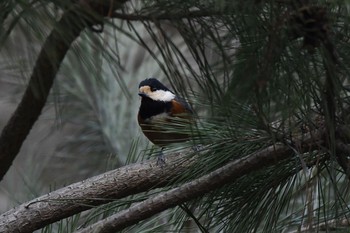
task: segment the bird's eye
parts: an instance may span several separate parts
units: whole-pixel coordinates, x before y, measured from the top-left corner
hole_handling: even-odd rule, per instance
[[[157,90],[157,88],[153,87],[151,87],[151,91],[153,92]]]

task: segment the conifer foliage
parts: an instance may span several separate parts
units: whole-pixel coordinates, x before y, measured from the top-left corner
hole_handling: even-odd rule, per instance
[[[302,0],[256,0],[236,1],[214,0],[178,0],[132,1],[122,0],[40,1],[17,1],[8,0],[0,2],[0,54],[3,64],[15,64],[6,70],[23,74],[19,64],[24,63],[29,67],[24,78],[26,85],[22,99],[0,134],[0,178],[4,180],[22,146],[44,109],[54,106],[61,125],[75,128],[71,138],[57,145],[56,152],[67,155],[94,155],[93,165],[85,166],[84,175],[89,178],[28,201],[0,215],[0,232],[30,232],[40,229],[44,232],[156,232],[315,232],[349,231],[350,132],[349,77],[350,48],[349,5],[348,1]],[[188,100],[194,110],[196,118],[191,127],[179,127],[191,134],[191,141],[164,149],[166,164],[158,166],[153,158],[158,152],[140,134],[135,120],[139,103],[137,96],[138,82],[144,79],[146,74],[163,80],[179,95]],[[11,51],[16,48],[13,38],[22,38],[35,43],[36,48],[23,48],[27,53],[32,52],[35,57],[34,62]],[[64,160],[59,168],[74,167],[76,174],[83,169]],[[74,174],[65,173],[64,183],[73,182]],[[109,172],[95,170],[107,162]],[[176,125],[168,125],[168,131],[176,131]],[[112,155],[105,160],[98,158],[107,154]],[[50,161],[45,169],[51,170]]]

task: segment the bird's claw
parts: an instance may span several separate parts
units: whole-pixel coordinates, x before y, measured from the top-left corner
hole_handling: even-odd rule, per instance
[[[199,152],[203,150],[204,150],[204,146],[200,144],[192,146],[192,150],[195,152]]]
[[[162,166],[166,164],[165,159],[164,153],[163,152],[163,148],[162,148],[158,155],[157,160],[157,166]]]

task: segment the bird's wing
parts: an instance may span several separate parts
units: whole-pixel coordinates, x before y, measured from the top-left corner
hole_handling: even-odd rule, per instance
[[[184,99],[177,97],[176,98],[172,100],[172,105],[171,114],[173,115],[188,114],[192,115],[194,113],[191,107]]]

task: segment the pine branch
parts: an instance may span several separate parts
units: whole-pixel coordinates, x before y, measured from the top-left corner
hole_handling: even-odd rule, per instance
[[[153,15],[132,14],[126,14],[115,12],[114,11],[111,15],[112,18],[116,18],[125,20],[130,21],[150,21],[171,20],[178,20],[196,18],[210,17],[217,16],[222,16],[226,14],[224,13],[226,12],[220,11],[197,10],[195,11],[184,12],[173,14],[169,13],[156,15],[152,14]]]
[[[68,186],[37,198],[5,213],[0,216],[0,232],[31,232],[52,223],[96,206],[108,203],[124,197],[173,184],[174,178],[179,177],[195,163],[197,156],[193,156],[193,152],[175,153],[167,156],[167,160],[165,166],[156,166],[156,159],[123,167]],[[201,196],[248,173],[262,169],[284,159],[293,157],[295,151],[292,147],[280,144],[276,144],[234,161],[211,173],[170,191],[161,194],[138,204],[128,210],[123,211],[101,223],[105,225],[108,220],[107,228],[120,229],[153,215],[163,210],[182,203],[193,198]],[[324,132],[318,131],[303,135],[294,141],[298,144],[300,153],[318,149],[324,144]]]
[[[99,19],[91,11],[91,9],[87,12],[86,3],[78,7],[74,7],[65,13],[47,38],[38,57],[27,88],[17,108],[3,130],[0,136],[0,182],[8,170],[11,166],[29,132],[40,115],[45,104],[53,83],[55,77],[64,58],[72,43],[87,26],[91,27],[96,23],[101,23]],[[119,6],[127,0],[118,0],[116,6],[121,7]]]
[[[0,216],[0,232],[32,232],[49,224],[94,207],[100,205],[134,194],[165,186],[172,182],[174,178],[182,174],[194,161],[197,156],[192,156],[190,160],[184,153],[175,153],[166,157],[166,164],[163,166],[156,166],[156,160],[151,160],[122,167],[68,186],[45,195],[23,204],[1,215]]]
[[[171,190],[159,194],[118,213],[102,220],[86,228],[80,230],[76,233],[86,233],[90,232],[109,233],[118,231],[137,223],[142,220],[146,219],[169,208],[174,207],[192,199],[200,197],[226,184],[233,182],[237,179],[254,171],[258,171],[295,155],[294,150],[289,146],[281,144],[276,144],[231,162],[220,168],[206,175]],[[313,148],[319,148],[320,144],[323,144],[323,133],[317,132],[317,133],[308,135],[308,139],[299,143],[304,151],[308,151]]]

